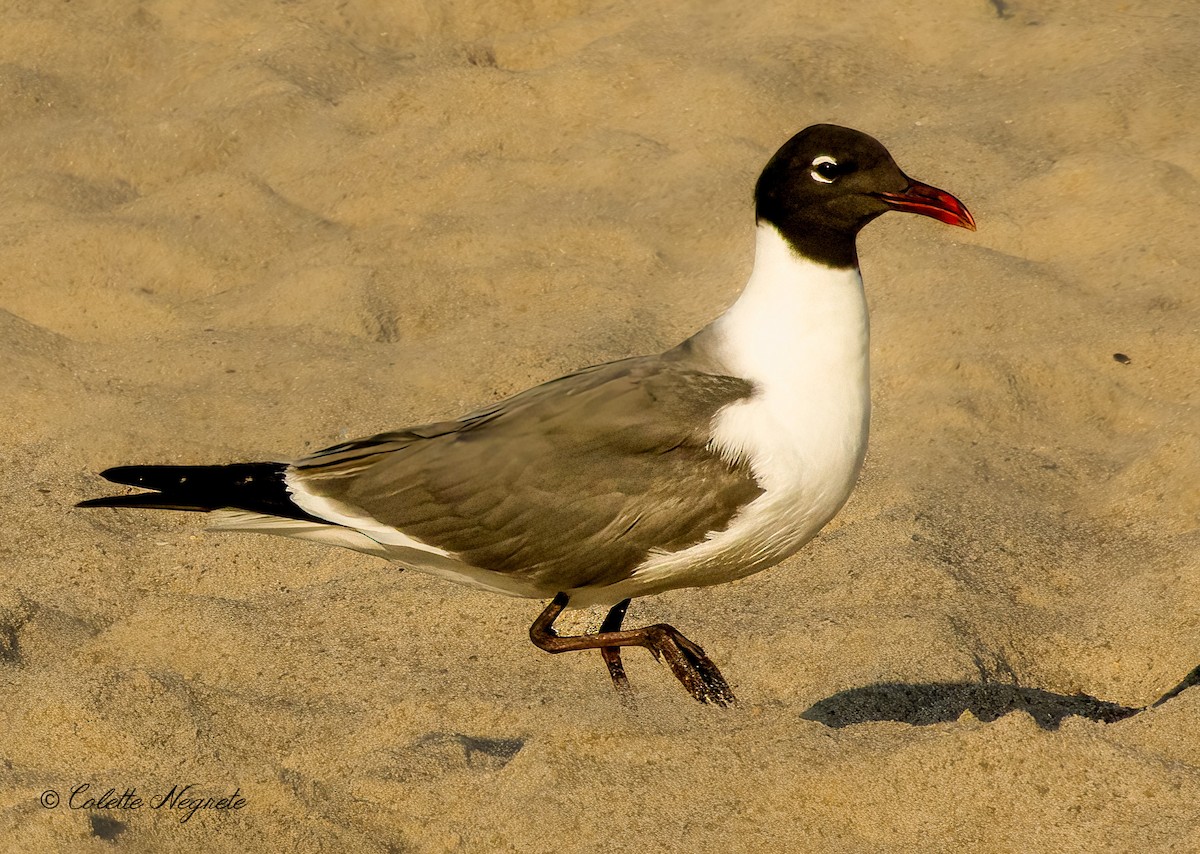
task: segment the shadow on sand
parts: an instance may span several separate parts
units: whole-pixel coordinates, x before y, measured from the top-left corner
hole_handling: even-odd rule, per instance
[[[837,728],[868,722],[891,721],[920,725],[955,721],[967,710],[981,721],[990,722],[1011,712],[1024,711],[1044,730],[1056,730],[1065,718],[1072,715],[1103,723],[1113,723],[1160,705],[1200,682],[1200,665],[1177,685],[1148,707],[1128,707],[1083,694],[1068,696],[1044,690],[994,682],[964,683],[882,683],[846,690],[815,703],[800,717]]]

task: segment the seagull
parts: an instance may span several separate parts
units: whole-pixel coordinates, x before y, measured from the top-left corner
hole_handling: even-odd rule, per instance
[[[695,700],[725,707],[735,702],[733,690],[702,648],[668,624],[622,629],[631,598],[737,580],[778,564],[810,541],[848,500],[865,456],[869,426],[868,315],[856,250],[857,233],[888,210],[908,211],[974,231],[973,216],[954,195],[907,177],[882,144],[862,131],[820,123],[796,133],[768,161],[755,185],[756,247],[752,272],[738,299],[718,318],[673,349],[584,368],[456,418],[340,443],[295,460],[197,466],[129,465],[101,472],[108,481],[153,491],[83,500],[79,507],[154,508],[210,513],[213,530],[269,533],[348,548],[465,585],[511,596],[551,600],[530,627],[530,640],[547,653],[599,649],[619,696],[631,696],[620,650],[640,645],[664,662]],[[597,632],[560,636],[553,627],[564,608],[611,606]]]

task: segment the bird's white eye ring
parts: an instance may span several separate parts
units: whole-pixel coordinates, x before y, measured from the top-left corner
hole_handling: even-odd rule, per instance
[[[833,182],[837,176],[838,170],[837,171],[838,164],[835,158],[827,155],[820,155],[812,161],[810,174],[813,179],[819,182],[828,184]]]

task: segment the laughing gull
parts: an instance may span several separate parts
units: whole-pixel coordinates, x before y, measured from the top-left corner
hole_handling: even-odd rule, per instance
[[[788,140],[767,163],[754,189],[758,237],[753,271],[739,299],[720,317],[672,350],[584,368],[458,418],[344,442],[294,461],[202,466],[120,466],[101,473],[107,480],[155,491],[81,501],[81,507],[130,507],[212,512],[215,530],[270,533],[346,547],[473,587],[520,597],[553,599],[529,629],[533,643],[549,653],[599,648],[618,691],[629,690],[619,650],[641,645],[665,662],[695,699],[728,706],[735,694],[702,649],[668,624],[621,629],[630,598],[736,580],[779,563],[810,541],[847,501],[864,458],[869,422],[868,316],[854,242],[862,226],[889,210],[910,211],[974,231],[973,217],[953,195],[906,177],[880,142],[856,130],[824,124],[809,127]],[[597,633],[561,637],[552,626],[564,607],[612,606]]]

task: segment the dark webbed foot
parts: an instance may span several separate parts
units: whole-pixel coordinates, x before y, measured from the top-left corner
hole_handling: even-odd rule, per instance
[[[716,666],[698,645],[688,639],[672,626],[661,624],[630,630],[619,629],[630,601],[626,599],[614,606],[603,622],[597,634],[561,637],[554,632],[553,623],[568,603],[567,594],[559,593],[530,628],[530,638],[537,647],[552,653],[599,648],[618,692],[629,692],[629,686],[620,657],[620,647],[641,646],[647,648],[660,660],[665,659],[675,676],[694,698],[701,702],[727,707],[736,702],[736,697]]]
[[[666,624],[657,624],[637,631],[649,633],[654,642],[646,645],[656,657],[663,656],[676,677],[694,698],[702,702],[728,707],[736,702],[735,695],[715,664],[709,659],[704,650],[673,627]]]

